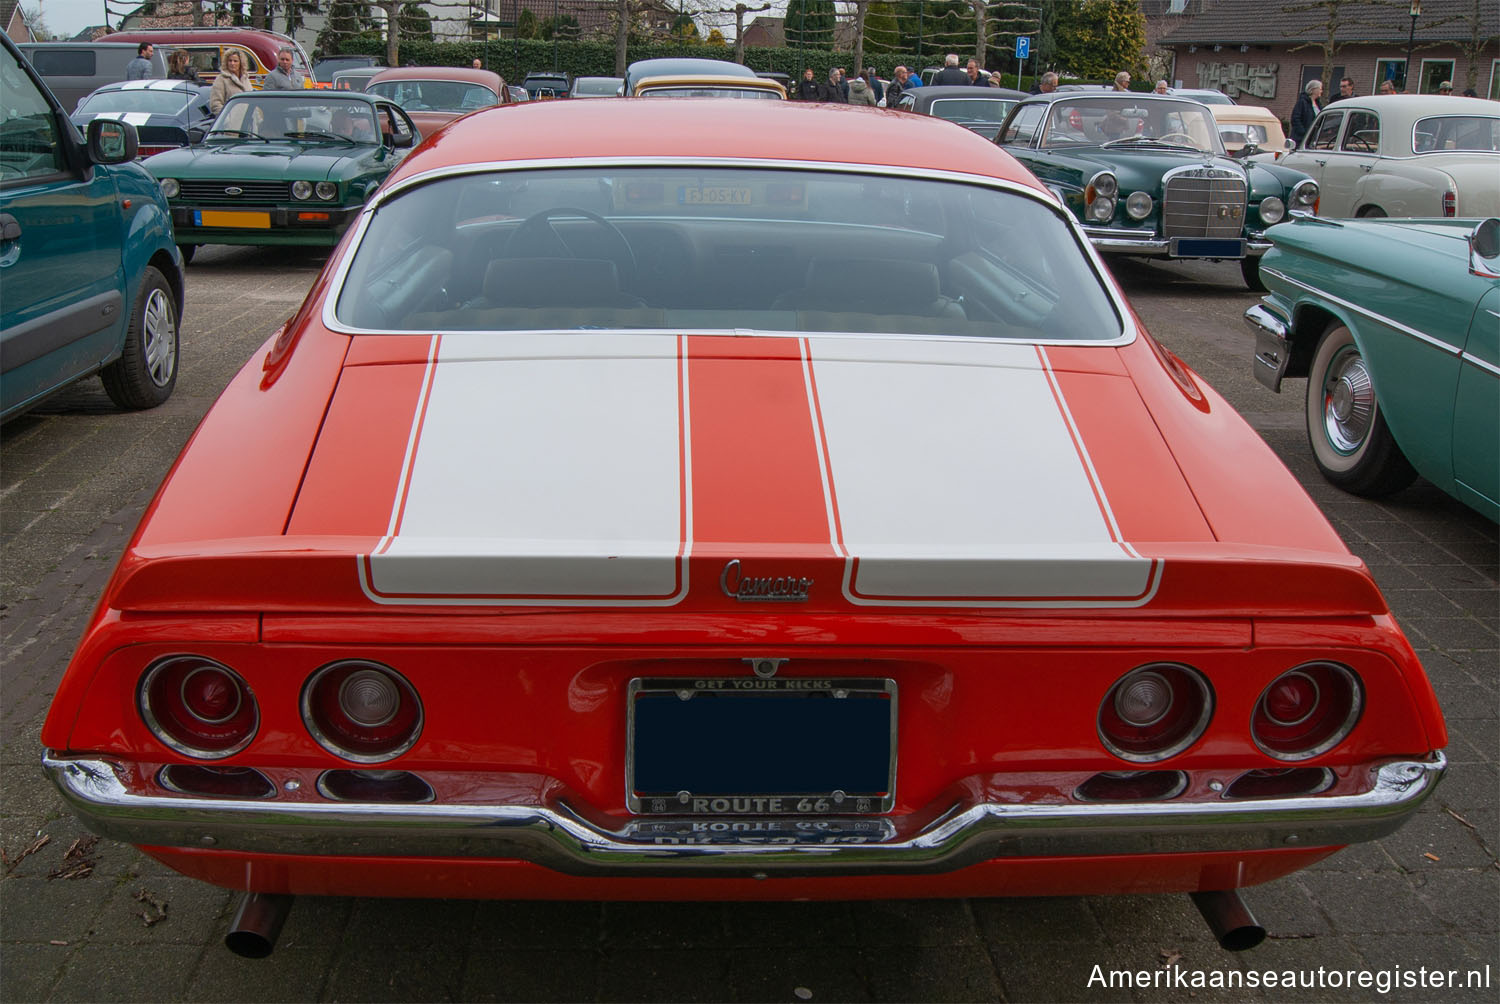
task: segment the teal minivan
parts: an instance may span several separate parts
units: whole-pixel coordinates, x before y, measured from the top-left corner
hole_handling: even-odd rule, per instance
[[[184,295],[182,258],[174,242],[169,209],[154,178],[133,160],[139,145],[134,127],[122,121],[95,119],[84,138],[9,38],[0,32],[0,269],[0,421],[15,416],[71,382],[98,372],[113,403],[128,410],[155,407],[171,396],[177,373],[179,324]]]

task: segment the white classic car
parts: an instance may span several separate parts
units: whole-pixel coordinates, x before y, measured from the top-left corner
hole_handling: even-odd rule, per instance
[[[1327,217],[1486,217],[1500,213],[1500,103],[1482,99],[1434,95],[1390,95],[1343,99],[1327,107],[1314,122],[1301,147],[1284,155],[1278,163],[1310,174],[1320,185],[1319,215]]]

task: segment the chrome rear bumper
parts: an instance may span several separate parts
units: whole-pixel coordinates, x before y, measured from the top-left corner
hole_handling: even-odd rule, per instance
[[[689,817],[651,816],[588,818],[555,782],[534,776],[504,775],[505,803],[440,800],[418,805],[319,800],[298,783],[295,799],[241,800],[132,792],[125,782],[142,774],[102,760],[44,757],[44,767],[74,812],[95,833],[132,844],[304,855],[425,856],[523,860],[575,875],[809,875],[943,872],[998,858],[1236,851],[1331,847],[1378,838],[1395,830],[1429,796],[1447,766],[1442,753],[1427,760],[1389,761],[1371,765],[1368,786],[1358,792],[1233,801],[1211,796],[1188,801],[1120,802],[1003,802],[982,782],[960,785],[956,796],[927,812],[904,817]]]

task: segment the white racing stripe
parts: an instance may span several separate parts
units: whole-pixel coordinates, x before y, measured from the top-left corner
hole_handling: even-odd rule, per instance
[[[680,388],[677,338],[612,334],[557,337],[445,335],[430,373],[430,392],[408,455],[404,494],[392,514],[392,530],[361,569],[362,585],[373,600],[388,603],[669,605],[685,596],[690,482],[682,477],[686,455],[686,387]]]
[[[830,536],[847,558],[844,592],[850,603],[871,605],[1032,606],[1136,606],[1149,600],[1159,576],[1159,564],[1141,557],[1119,540],[1103,494],[1079,453],[1071,423],[1058,406],[1049,377],[1033,346],[952,342],[812,338],[810,342],[811,368],[826,447],[827,478],[838,523]]]
[[[132,90],[147,89],[151,87],[155,80],[145,79],[139,79],[121,82],[120,90]]]
[[[140,127],[147,124],[152,117],[152,113],[144,112],[128,112],[123,117],[123,121],[134,126]]]
[[[165,90],[176,90],[181,81],[173,79],[165,79],[161,80],[152,80],[148,82],[148,89]]]

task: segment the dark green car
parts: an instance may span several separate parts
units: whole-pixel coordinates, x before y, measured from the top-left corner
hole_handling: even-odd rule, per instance
[[[366,200],[419,138],[411,118],[395,102],[363,94],[322,90],[255,91],[230,98],[203,139],[192,146],[151,157],[145,161],[170,203],[176,239],[186,258],[201,244],[332,246],[357,217]]]
[[[1032,96],[1013,108],[995,141],[1028,168],[1074,213],[1094,247],[1105,253],[1179,259],[1237,260],[1247,285],[1261,290],[1259,259],[1271,246],[1263,231],[1295,212],[1313,212],[1319,187],[1307,174],[1286,168],[1231,159],[1225,153],[1212,112],[1198,101],[1127,92],[1062,91]]]

